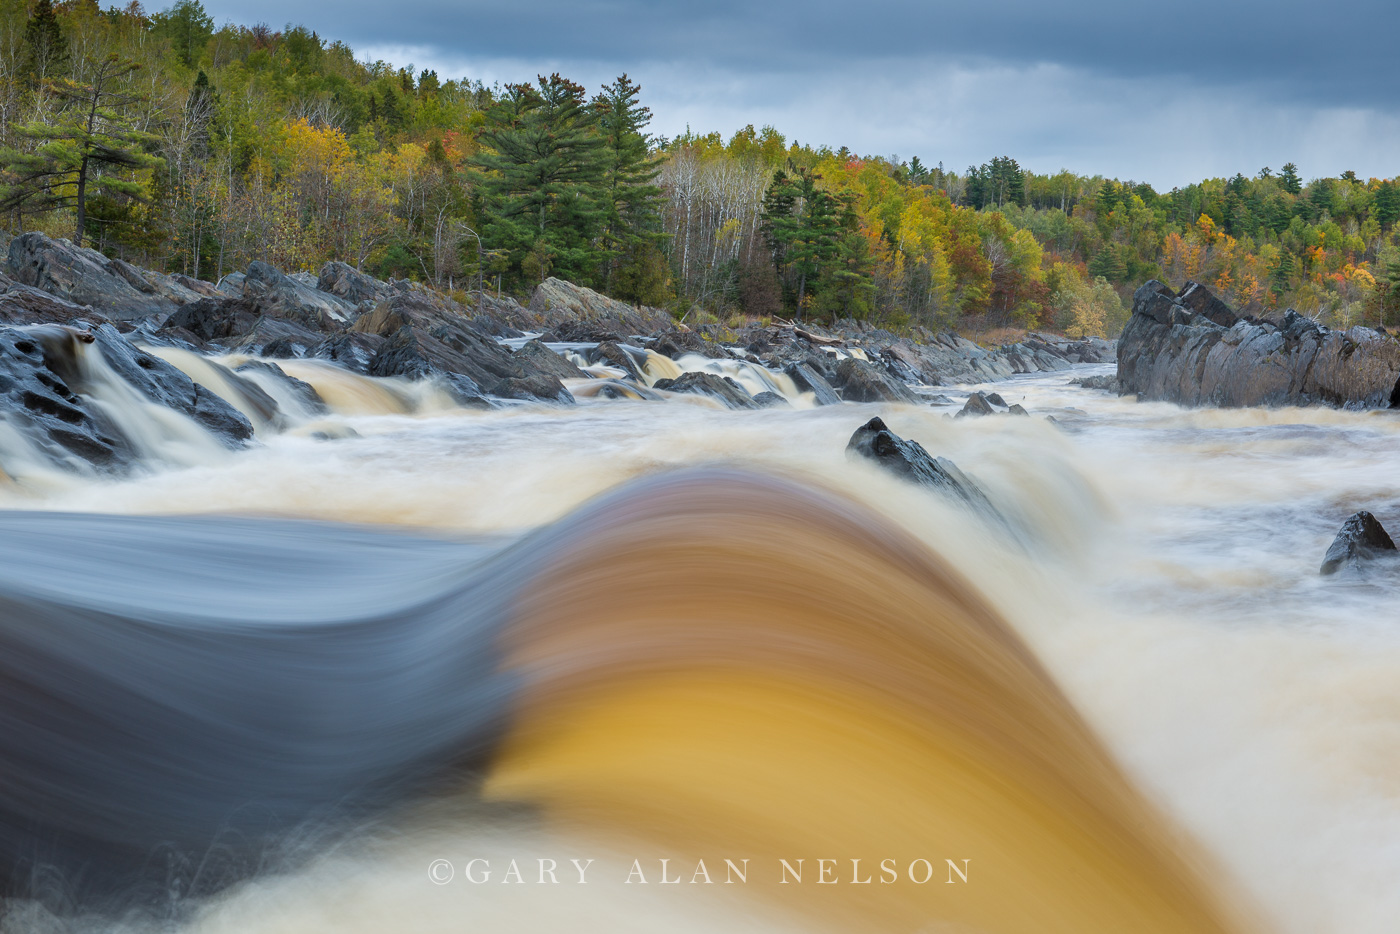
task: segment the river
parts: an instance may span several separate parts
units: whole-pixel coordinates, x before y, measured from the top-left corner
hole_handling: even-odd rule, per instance
[[[179,588],[178,596],[122,594],[121,612],[218,602],[220,628],[251,618],[273,627],[282,606],[315,604],[322,617],[356,618],[356,604],[384,601],[401,621],[428,591],[480,625],[450,638],[488,640],[511,675],[478,699],[507,706],[506,727],[456,791],[408,797],[330,840],[307,839],[234,886],[195,898],[173,893],[161,911],[63,921],[34,901],[11,904],[8,926],[33,930],[329,931],[740,930],[1252,930],[1389,934],[1400,906],[1400,562],[1323,579],[1317,566],[1343,519],[1362,508],[1400,530],[1400,416],[1326,409],[1183,410],[1068,385],[1112,368],[1088,367],[985,385],[1032,416],[949,419],[958,407],[854,406],[727,411],[699,397],[478,411],[308,366],[291,373],[316,385],[333,409],[240,452],[182,448],[137,477],[106,481],[35,472],[0,492],[7,510],[71,514],[74,553],[94,571],[83,606],[104,606],[102,587]],[[973,475],[1008,521],[1009,530],[844,455],[851,432],[873,415]],[[187,550],[155,548],[164,523],[114,532],[102,515],[211,517],[194,522]],[[62,560],[61,534],[34,546],[10,517],[14,565]],[[397,703],[467,704],[461,684],[447,698],[396,693]],[[294,666],[312,696],[322,675],[311,653]],[[752,859],[753,880],[728,884],[726,860]],[[806,859],[806,881],[781,882],[781,860]],[[826,856],[838,862],[830,890],[812,884]],[[123,546],[137,552],[118,572],[98,566]],[[881,890],[881,858],[893,857],[900,880]],[[929,859],[933,883],[917,883],[914,859]],[[596,860],[576,885],[573,858]],[[558,864],[559,883],[544,880],[542,860]],[[225,574],[207,563],[225,547]]]

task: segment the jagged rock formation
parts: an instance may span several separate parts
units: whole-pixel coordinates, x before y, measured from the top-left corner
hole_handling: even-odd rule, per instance
[[[138,439],[128,435],[98,400],[105,397],[110,405],[115,376],[123,391],[135,391],[140,397],[181,414],[232,448],[240,446],[254,435],[251,423],[225,400],[195,383],[176,368],[132,344],[107,323],[92,328],[49,324],[20,328],[0,327],[0,405],[6,426],[20,434],[35,457],[54,465],[79,470],[85,463],[108,470],[129,467],[142,453]],[[93,346],[100,352],[101,366],[90,356]]]
[[[879,417],[873,418],[854,433],[846,448],[848,456],[869,459],[887,471],[910,481],[956,497],[967,505],[1000,519],[1000,515],[980,488],[949,459],[931,456],[918,442],[904,439],[894,434]]]
[[[1118,391],[1186,405],[1246,406],[1327,404],[1341,406],[1376,407],[1396,404],[1400,378],[1400,341],[1381,331],[1358,326],[1345,331],[1333,331],[1289,309],[1278,322],[1239,317],[1203,286],[1190,282],[1177,294],[1157,280],[1150,280],[1135,292],[1133,314],[1118,343]]]
[[[94,249],[76,247],[68,240],[54,240],[40,233],[30,232],[13,238],[9,245],[5,273],[16,282],[33,287],[79,305],[90,305],[112,320],[133,320],[156,314],[167,314],[180,304],[200,298],[201,292],[183,285],[172,277],[135,267],[120,260],[110,259]]]
[[[1331,575],[1343,570],[1356,570],[1361,564],[1386,554],[1394,555],[1397,551],[1396,546],[1379,521],[1369,511],[1359,511],[1346,520],[1326,553],[1319,572],[1323,575]]]

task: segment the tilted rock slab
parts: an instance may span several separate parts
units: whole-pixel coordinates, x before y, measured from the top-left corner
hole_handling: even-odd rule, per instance
[[[1343,331],[1329,329],[1290,310],[1279,324],[1238,316],[1203,286],[1190,282],[1177,294],[1157,280],[1150,280],[1135,292],[1133,313],[1117,344],[1119,392],[1137,394],[1142,399],[1168,401],[1190,406],[1212,405],[1226,407],[1324,404],[1353,407],[1382,407],[1394,405],[1400,395],[1400,341],[1381,331],[1359,326]]]

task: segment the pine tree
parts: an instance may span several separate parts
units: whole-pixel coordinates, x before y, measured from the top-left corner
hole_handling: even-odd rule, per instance
[[[41,142],[35,151],[0,150],[0,211],[27,206],[41,210],[72,207],[76,209],[75,243],[81,246],[85,232],[87,200],[90,194],[140,199],[144,196],[139,183],[118,176],[115,172],[159,167],[163,161],[149,153],[159,144],[156,136],[136,130],[125,112],[142,99],[139,95],[120,90],[122,81],[142,66],[113,54],[97,65],[88,84],[63,79],[47,82],[48,90],[65,105],[58,115],[48,120],[14,128],[18,135]]]
[[[1373,203],[1373,215],[1378,223],[1385,227],[1389,226],[1400,218],[1400,184],[1393,180],[1382,183],[1376,193]]]
[[[57,19],[51,0],[37,0],[33,13],[26,26],[24,35],[26,71],[32,83],[36,86],[46,79],[61,75],[67,66],[69,57],[68,46]]]
[[[1300,193],[1302,189],[1302,183],[1297,171],[1297,166],[1290,162],[1285,164],[1279,177],[1283,189],[1289,193],[1296,195]]]
[[[212,35],[214,22],[198,0],[179,0],[167,11],[155,14],[151,18],[153,34],[169,39],[173,51],[186,68],[193,68]]]
[[[547,266],[576,282],[593,282],[600,256],[595,242],[606,215],[604,140],[595,130],[596,116],[584,103],[584,88],[556,74],[538,79],[538,86],[510,85],[487,114],[487,125],[479,137],[484,148],[471,160],[478,173],[482,215],[488,218],[483,233],[489,247],[509,251],[512,267],[532,278],[543,278]]]
[[[775,263],[790,285],[795,282],[795,304],[799,317],[807,306],[809,284],[815,284],[822,275],[831,273],[842,257],[842,228],[846,205],[818,186],[819,176],[802,166],[792,176],[782,169],[778,171],[765,197],[762,230],[775,258]]]
[[[601,153],[603,168],[604,212],[599,244],[603,266],[602,285],[611,290],[614,270],[622,261],[652,268],[659,253],[657,246],[663,237],[660,212],[661,188],[653,183],[665,161],[651,153],[652,138],[645,130],[651,119],[651,110],[639,104],[640,87],[623,74],[593,99],[591,107],[603,140]],[[640,269],[624,278],[630,283],[647,283],[648,298],[655,298],[654,276],[640,276]],[[617,297],[641,301],[640,295],[619,293]]]

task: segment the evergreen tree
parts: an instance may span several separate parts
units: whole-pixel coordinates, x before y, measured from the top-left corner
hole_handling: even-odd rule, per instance
[[[664,160],[651,152],[651,137],[645,130],[651,119],[651,110],[639,103],[640,87],[623,74],[594,98],[591,105],[603,143],[600,153],[603,167],[602,186],[605,196],[600,243],[603,267],[602,282],[605,289],[611,287],[614,269],[620,264],[634,263],[653,268],[662,236],[660,210],[661,188],[654,183]],[[655,298],[654,277],[629,274],[626,281],[647,284],[647,290]],[[636,295],[618,292],[618,297],[641,301]]]
[[[912,185],[919,186],[927,183],[930,177],[930,173],[927,167],[923,165],[918,156],[914,156],[909,165],[909,180]]]
[[[169,40],[173,51],[186,68],[194,68],[203,50],[213,34],[213,18],[204,9],[199,0],[178,0],[170,10],[151,16],[152,31],[155,35]]]
[[[596,131],[596,115],[584,103],[584,88],[556,74],[538,79],[538,87],[511,84],[487,114],[487,124],[479,138],[484,148],[471,162],[478,171],[482,215],[488,218],[483,232],[489,247],[508,250],[513,267],[531,278],[542,279],[550,267],[573,281],[593,282],[598,266],[595,242],[607,213],[604,140]]]
[[[37,0],[33,13],[25,27],[25,69],[32,83],[36,86],[47,78],[55,77],[62,74],[67,65],[69,57],[68,46],[57,19],[51,0]]]
[[[1120,282],[1126,279],[1128,275],[1127,264],[1123,254],[1123,250],[1118,243],[1108,242],[1094,255],[1087,267],[1090,276],[1101,277],[1111,282]]]
[[[842,257],[843,203],[818,186],[819,176],[804,167],[798,167],[792,176],[782,169],[777,172],[765,198],[762,229],[772,251],[779,271],[795,290],[795,306],[799,317],[808,305],[808,286],[817,282],[820,275],[829,274]]]
[[[1284,190],[1291,194],[1297,195],[1302,191],[1302,183],[1297,171],[1297,166],[1290,162],[1285,164],[1280,176],[1280,182]]]
[[[0,150],[0,209],[7,210],[28,206],[42,210],[71,206],[77,210],[74,242],[81,246],[85,234],[87,199],[92,194],[129,199],[143,197],[140,183],[117,176],[116,172],[158,167],[163,161],[150,154],[159,141],[153,135],[136,130],[126,111],[143,98],[120,89],[122,81],[142,66],[112,54],[97,65],[88,84],[62,79],[48,82],[49,91],[64,104],[59,114],[49,120],[15,127],[18,135],[41,142],[35,151]]]
[[[1375,219],[1383,227],[1391,226],[1400,216],[1400,184],[1393,180],[1381,184],[1375,195],[1372,208]]]

